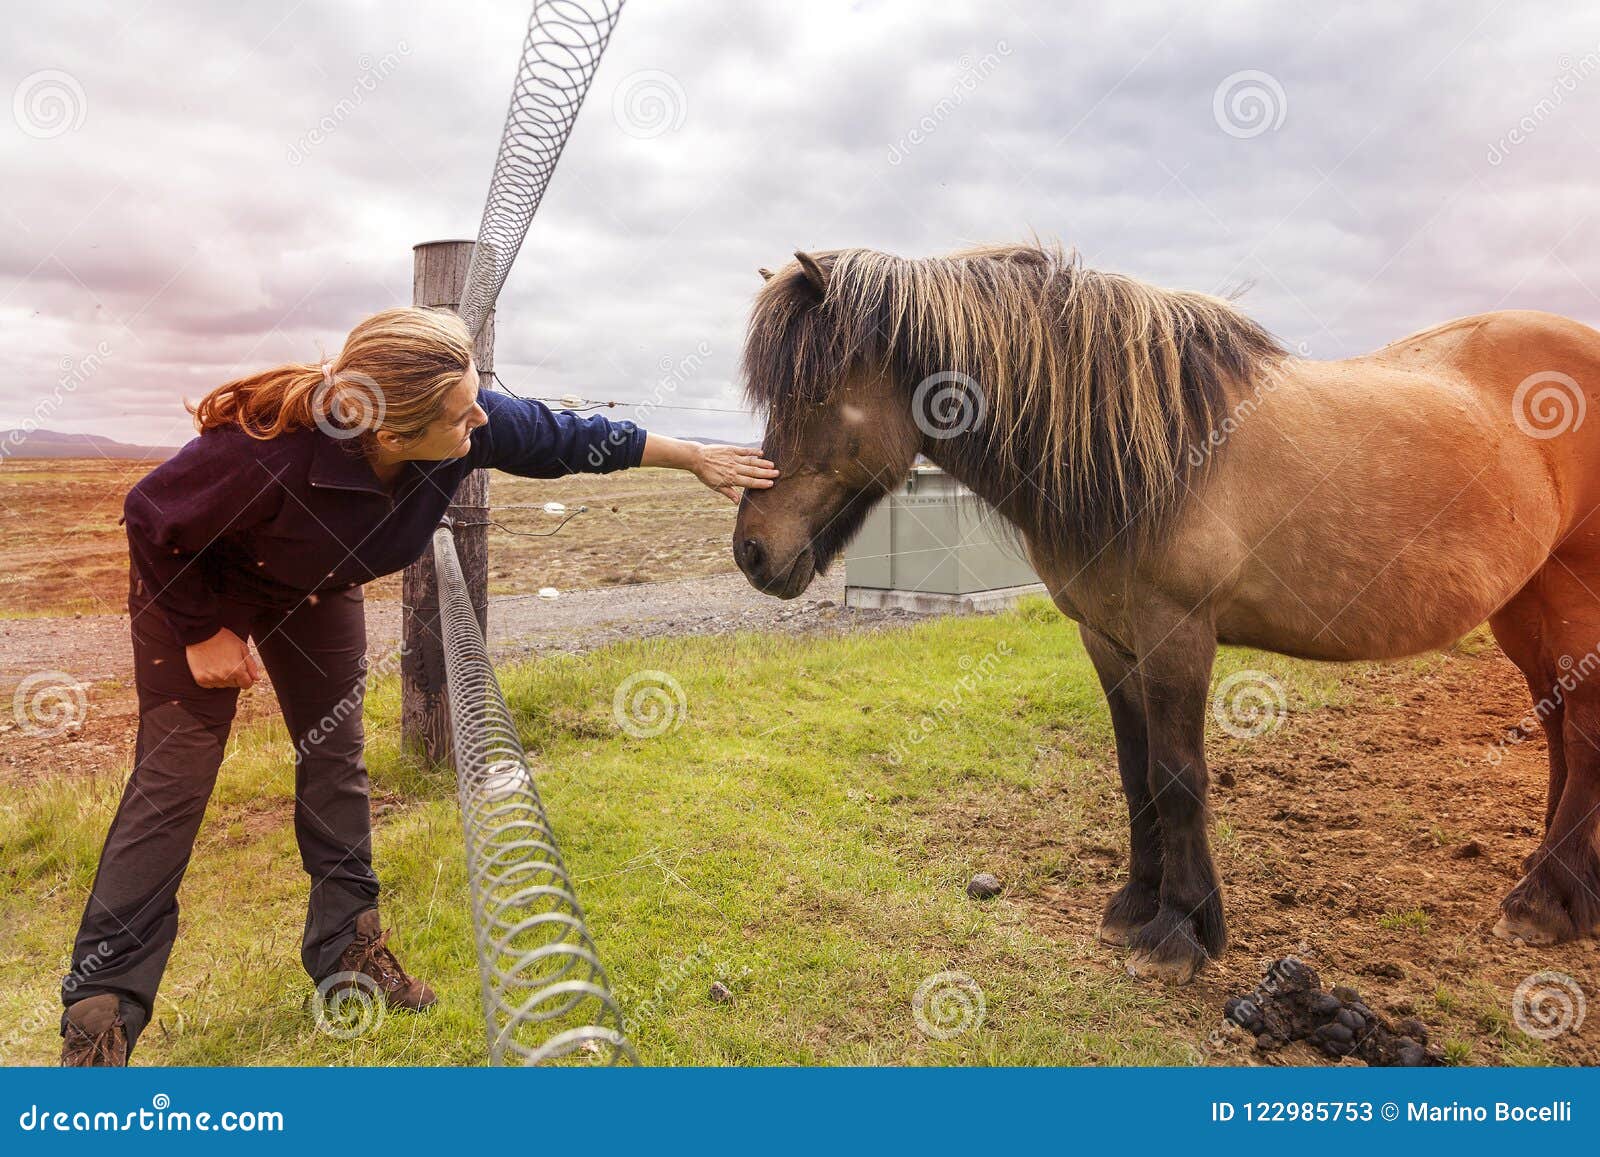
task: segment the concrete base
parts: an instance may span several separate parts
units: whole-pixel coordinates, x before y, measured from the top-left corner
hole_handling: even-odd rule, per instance
[[[998,612],[1010,608],[1023,596],[1046,593],[1043,582],[962,594],[950,594],[847,586],[845,592],[845,606],[859,609],[898,609],[918,614],[949,615]]]

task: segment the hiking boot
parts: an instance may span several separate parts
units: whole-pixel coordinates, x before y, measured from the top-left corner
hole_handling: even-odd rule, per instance
[[[415,1012],[423,1011],[436,1002],[436,995],[429,985],[408,975],[387,946],[390,930],[381,930],[379,913],[375,908],[360,914],[356,920],[356,936],[340,956],[337,971],[347,973],[360,973],[371,979],[389,1006]],[[351,986],[354,982],[346,981],[334,989]]]
[[[117,994],[107,993],[77,1000],[66,1011],[67,1021],[60,1061],[61,1067],[123,1067],[127,1066],[128,1046],[127,1030],[120,1014],[120,1003]]]

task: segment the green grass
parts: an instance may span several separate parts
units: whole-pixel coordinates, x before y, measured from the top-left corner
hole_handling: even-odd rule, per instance
[[[1378,919],[1379,927],[1389,931],[1427,933],[1431,927],[1431,921],[1427,912],[1418,908],[1403,912],[1388,911]]]
[[[812,641],[773,636],[653,640],[501,670],[542,793],[643,1060],[660,1064],[1154,1064],[1190,1062],[1194,1045],[1162,1022],[1162,993],[1109,972],[1091,943],[1040,932],[1014,898],[976,904],[963,891],[974,870],[996,870],[1012,891],[1090,885],[1073,850],[1085,844],[1121,846],[1124,822],[1099,687],[1073,629],[1040,600],[1003,616],[939,620],[896,631]],[[368,756],[376,800],[393,806],[375,825],[376,863],[401,960],[441,991],[441,1005],[422,1019],[391,1013],[375,1031],[346,1043],[314,1031],[297,950],[307,888],[291,834],[289,746],[281,722],[259,722],[236,732],[182,892],[182,931],[137,1061],[167,1064],[474,1064],[486,1056],[452,777],[397,750],[398,684],[376,683],[367,700]],[[0,1024],[0,1061],[51,1063],[58,1047],[56,989],[126,767],[97,783],[46,784],[0,798]],[[969,973],[983,989],[987,1015],[980,1028],[943,1043],[919,1033],[909,1004],[924,978],[947,969]],[[682,688],[688,709],[678,728],[654,739],[627,736],[612,717],[614,689],[636,670],[667,671]],[[1229,651],[1216,672],[1265,668],[1284,683],[1292,712],[1338,696],[1338,669]],[[735,993],[726,1004],[707,995],[718,979]]]

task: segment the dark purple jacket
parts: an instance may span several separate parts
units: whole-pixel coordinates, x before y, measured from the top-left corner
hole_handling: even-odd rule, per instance
[[[316,428],[293,430],[270,440],[255,439],[233,425],[206,430],[136,484],[125,498],[124,515],[132,564],[182,645],[204,642],[219,631],[218,596],[260,607],[291,609],[314,592],[345,589],[403,569],[423,554],[459,482],[474,468],[487,467],[538,479],[580,472],[604,473],[640,465],[646,434],[632,422],[553,411],[538,401],[518,399],[484,388],[478,398],[490,421],[472,432],[470,453],[456,460],[405,462],[392,496],[378,480],[353,440],[338,440]]]

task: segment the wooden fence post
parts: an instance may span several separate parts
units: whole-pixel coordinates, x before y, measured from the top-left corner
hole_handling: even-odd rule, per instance
[[[434,562],[431,549],[403,572],[401,745],[437,762],[451,761],[451,741]],[[475,470],[461,481],[447,513],[454,521],[480,524],[454,528],[453,537],[479,624],[487,640],[488,527],[481,524],[488,516],[488,471]],[[469,239],[422,243],[414,247],[414,305],[459,307],[474,245]],[[475,359],[485,391],[493,386],[495,314],[491,310],[477,339]]]

